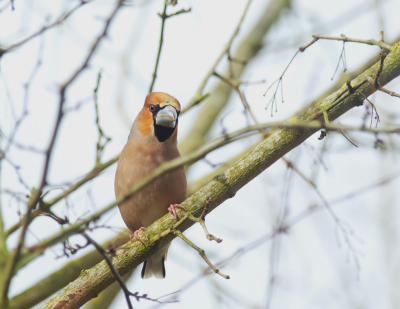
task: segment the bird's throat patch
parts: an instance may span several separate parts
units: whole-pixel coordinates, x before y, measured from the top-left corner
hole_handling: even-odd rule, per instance
[[[173,128],[158,125],[154,123],[154,131],[155,135],[159,141],[159,142],[163,142],[167,140],[173,133],[175,129],[176,126]]]

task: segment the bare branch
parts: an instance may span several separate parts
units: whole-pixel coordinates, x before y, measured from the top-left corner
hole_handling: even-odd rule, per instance
[[[96,151],[95,168],[96,168],[101,165],[101,157],[105,147],[111,140],[111,138],[105,134],[103,130],[100,125],[98,106],[98,92],[100,84],[102,74],[101,69],[98,74],[97,83],[95,89],[93,90],[94,96],[94,103],[96,119],[95,121],[98,132],[98,141],[96,145]],[[104,138],[104,142],[102,144],[102,142],[103,137]]]
[[[234,80],[231,78],[226,77],[221,75],[214,71],[213,75],[217,77],[222,81],[231,86],[238,94],[244,107],[246,113],[249,113],[254,122],[254,123],[258,124],[258,122],[249,105],[245,97],[240,89],[240,85],[245,85],[262,83],[266,82],[264,80],[256,82],[243,82]]]
[[[299,52],[303,52],[305,48],[300,47],[298,51],[293,56],[288,64],[285,68],[283,72],[280,77],[271,84],[263,95],[264,97],[276,82],[277,83],[274,94],[272,96],[270,100],[265,108],[267,110],[270,105],[271,105],[271,118],[273,115],[273,111],[274,103],[276,107],[276,113],[277,111],[276,95],[280,85],[281,87],[281,95],[282,103],[284,102],[283,95],[283,78],[286,72],[291,64],[298,54]],[[310,43],[305,46],[307,47],[313,44],[310,44]]]
[[[350,38],[342,34],[341,37],[335,37],[319,35],[311,35],[316,39],[335,40],[339,41],[348,42],[363,43],[361,44],[375,45],[388,50],[392,50],[393,47],[391,45],[387,44],[382,41],[377,41],[373,39],[367,40],[358,39]]]
[[[388,95],[393,96],[399,98],[400,98],[400,94],[397,93],[389,90],[385,88],[381,87],[378,90],[388,94]]]
[[[153,90],[154,85],[157,77],[157,72],[163,44],[164,40],[164,35],[165,21],[170,17],[176,16],[181,14],[183,13],[187,13],[191,11],[191,8],[187,9],[188,10],[183,9],[169,15],[166,13],[168,5],[172,4],[167,0],[165,0],[163,12],[164,13],[158,14],[162,20],[161,27],[160,38],[159,43],[159,47],[156,60],[154,71],[152,75],[152,81],[149,90],[150,94]]]
[[[336,73],[339,67],[341,61],[342,59],[343,67],[343,72],[344,74],[347,70],[346,60],[345,49],[345,42],[343,42],[342,52],[341,52],[336,68],[332,77],[331,80],[333,80]]]

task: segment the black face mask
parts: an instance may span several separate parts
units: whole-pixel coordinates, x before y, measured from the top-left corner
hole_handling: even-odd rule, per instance
[[[159,141],[159,142],[163,142],[167,140],[170,136],[171,137],[178,123],[178,118],[181,111],[177,111],[177,116],[176,122],[174,127],[166,127],[161,125],[157,125],[156,122],[156,117],[158,112],[164,108],[165,108],[165,105],[162,109],[159,105],[154,105],[154,109],[150,110],[153,114],[153,119],[154,131],[155,135]]]

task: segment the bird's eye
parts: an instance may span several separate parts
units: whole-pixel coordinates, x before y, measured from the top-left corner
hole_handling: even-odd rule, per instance
[[[149,108],[149,109],[151,112],[155,111],[155,105],[153,104],[151,104]]]

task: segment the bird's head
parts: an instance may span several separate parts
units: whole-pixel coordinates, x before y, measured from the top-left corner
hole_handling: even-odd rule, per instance
[[[153,92],[146,97],[144,105],[137,117],[136,122],[137,128],[142,136],[155,136],[159,142],[164,142],[171,138],[172,142],[176,145],[178,117],[181,108],[178,100],[170,95],[162,92]]]

